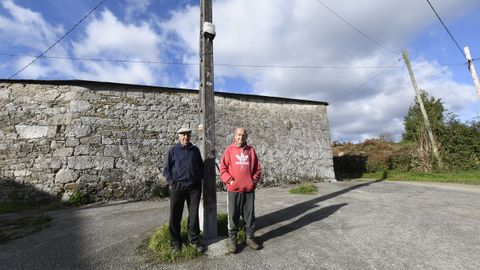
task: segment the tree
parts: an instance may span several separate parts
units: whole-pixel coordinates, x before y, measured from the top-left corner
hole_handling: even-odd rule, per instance
[[[409,110],[404,118],[404,123],[405,131],[402,135],[402,142],[414,142],[419,143],[426,134],[426,129],[420,107],[418,103],[415,98],[415,103],[411,106],[410,106]],[[429,97],[428,93],[421,89],[421,97],[423,101],[426,112],[428,116],[434,137],[438,137],[441,132],[443,126],[445,110],[441,99],[436,99],[433,97]]]
[[[414,167],[423,171],[431,171],[439,165],[433,157],[433,149],[427,133],[427,129],[425,125],[425,121],[421,112],[419,103],[415,99],[415,103],[412,105],[404,118],[404,123],[405,131],[402,135],[402,142],[412,142],[418,145],[414,160],[416,161]],[[429,97],[428,93],[421,89],[421,96],[428,118],[433,135],[438,140],[440,134],[443,128],[444,113],[445,111],[442,101],[433,97]]]
[[[480,169],[480,120],[463,123],[458,120],[455,115],[446,111],[441,100],[433,97],[429,97],[427,92],[421,90],[421,96],[429,119],[433,134],[437,140],[442,158],[447,165],[446,169],[455,170],[476,170]],[[419,104],[415,101],[404,118],[404,123],[405,131],[402,135],[402,141],[414,143],[417,145],[417,150],[414,156],[416,164],[412,167],[426,171],[430,171],[435,167],[432,157],[432,151],[426,130],[423,117],[420,110]]]

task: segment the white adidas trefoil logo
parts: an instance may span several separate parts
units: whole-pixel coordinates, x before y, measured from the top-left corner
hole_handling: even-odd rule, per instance
[[[241,168],[243,168],[243,165],[249,165],[248,158],[249,156],[248,155],[244,155],[242,151],[241,155],[235,155],[238,160],[238,161],[234,163],[237,164],[241,165]]]

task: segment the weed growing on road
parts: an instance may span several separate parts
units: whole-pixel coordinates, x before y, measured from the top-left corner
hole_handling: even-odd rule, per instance
[[[318,191],[317,187],[313,184],[309,183],[305,183],[299,185],[294,188],[290,189],[289,192],[293,194],[314,194],[318,192]]]
[[[171,245],[171,236],[170,236],[168,224],[163,224],[160,228],[155,231],[148,241],[148,249],[154,253],[159,261],[164,262],[175,262],[179,261],[190,260],[197,257],[201,255],[201,253],[197,252],[196,249],[188,244],[187,227],[187,220],[183,219],[181,223],[181,231],[182,241],[183,245],[181,250],[177,252],[172,250]]]
[[[196,258],[202,255],[202,253],[197,252],[196,249],[188,244],[187,224],[188,224],[187,220],[183,218],[181,225],[182,247],[180,251],[173,251],[171,247],[171,237],[169,231],[168,224],[164,224],[154,232],[148,240],[146,245],[151,254],[145,254],[155,261],[171,263],[173,262],[186,261]],[[223,213],[217,215],[217,220],[218,236],[228,236],[228,231],[227,226],[228,222],[228,218],[227,214],[221,214]],[[237,241],[241,243],[246,241],[246,235],[243,223],[242,221],[237,236]],[[141,245],[139,248],[140,252],[144,249]]]

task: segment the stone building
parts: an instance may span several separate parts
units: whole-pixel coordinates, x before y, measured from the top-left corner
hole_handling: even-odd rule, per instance
[[[182,126],[188,126],[195,130],[198,125],[198,90],[192,90],[87,81],[48,81],[0,80],[0,194],[2,200],[21,199],[43,199],[39,194],[66,198],[75,191],[88,192],[96,201],[120,198],[144,198],[150,196],[154,190],[165,183],[161,173],[166,151],[176,140],[175,131]],[[232,142],[234,127],[245,126],[249,132],[248,143],[255,147],[262,164],[263,185],[267,186],[304,180],[325,181],[334,181],[331,141],[325,102],[309,101],[282,98],[215,92],[217,161],[226,146]],[[198,142],[194,131],[191,142]]]

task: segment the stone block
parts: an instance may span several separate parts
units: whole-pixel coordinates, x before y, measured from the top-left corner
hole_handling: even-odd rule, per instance
[[[56,132],[56,126],[47,126],[25,125],[16,125],[15,127],[16,131],[20,138],[25,139],[47,138],[50,138],[55,136]]]
[[[104,151],[104,156],[109,157],[122,157],[122,152],[125,153],[125,151],[123,148],[123,146],[117,145],[106,145]]]
[[[53,169],[57,169],[61,168],[67,164],[67,157],[52,157],[50,163],[49,167]]]
[[[86,169],[105,169],[114,168],[114,159],[113,157],[91,156],[76,156],[68,158],[68,167],[71,169],[79,170]]]
[[[69,169],[63,168],[65,169],[60,169],[55,176],[55,182],[58,183],[68,183],[77,181],[78,175],[75,171]]]
[[[71,138],[73,137],[70,137],[66,138],[66,141],[65,146],[68,147],[74,147],[79,145],[80,144],[80,140],[79,139]]]
[[[68,137],[80,138],[85,137],[91,134],[92,133],[92,129],[90,125],[83,125],[76,124],[72,125],[69,125],[66,127],[65,134]]]
[[[68,167],[71,169],[79,170],[86,169],[93,169],[95,166],[94,161],[94,157],[92,156],[74,156],[68,158]]]
[[[65,191],[71,192],[78,191],[79,189],[79,185],[76,183],[66,183],[64,187]],[[67,200],[68,202],[68,199]]]
[[[92,149],[91,145],[87,144],[83,144],[81,145],[77,145],[79,146],[75,147],[74,155],[76,156],[85,155],[90,155],[91,152],[92,154]]]
[[[69,111],[75,113],[88,111],[92,106],[89,102],[81,100],[71,100],[70,102],[70,106]]]
[[[53,154],[53,156],[67,157],[71,156],[73,152],[73,148],[59,148],[61,149],[56,149]]]
[[[4,88],[0,88],[0,99],[9,99],[10,91],[9,89]]]

